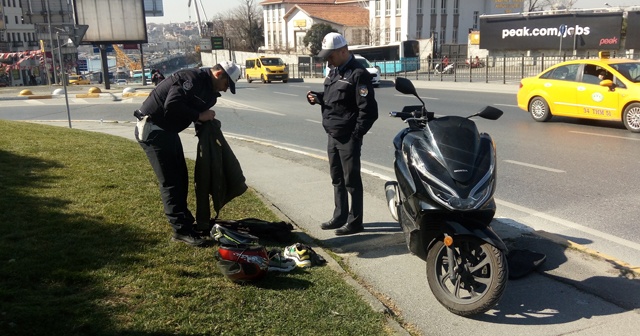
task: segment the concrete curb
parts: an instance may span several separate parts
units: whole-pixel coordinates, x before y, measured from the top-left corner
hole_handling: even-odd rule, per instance
[[[583,245],[579,244],[555,234],[544,231],[534,231],[533,234],[541,238],[546,239],[554,243],[562,246],[568,249],[571,249],[588,255],[594,258],[605,261],[611,264],[614,268],[619,270],[633,278],[640,278],[640,267],[631,265],[625,262],[613,257],[589,248]]]

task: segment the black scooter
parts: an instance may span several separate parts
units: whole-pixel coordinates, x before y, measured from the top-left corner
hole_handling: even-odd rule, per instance
[[[490,226],[496,207],[493,197],[496,185],[496,160],[495,145],[489,134],[479,132],[471,117],[480,117],[492,120],[498,119],[504,113],[496,108],[488,106],[467,118],[456,116],[435,117],[434,113],[427,110],[410,80],[398,77],[394,86],[399,92],[416,96],[423,105],[405,106],[401,112],[391,112],[389,116],[400,118],[409,125],[397,134],[393,141],[395,153],[394,168],[397,181],[388,181],[385,185],[385,191],[391,215],[401,224],[409,250],[426,262],[428,284],[432,292],[440,303],[450,311],[463,317],[483,313],[495,306],[503,295],[508,280],[507,247]]]

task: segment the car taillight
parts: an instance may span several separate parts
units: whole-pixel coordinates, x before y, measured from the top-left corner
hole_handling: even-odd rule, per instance
[[[520,82],[519,87],[520,90],[523,86],[522,82]]]

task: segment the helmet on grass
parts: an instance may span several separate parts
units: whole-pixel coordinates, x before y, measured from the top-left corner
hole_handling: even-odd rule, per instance
[[[240,247],[221,245],[215,253],[218,267],[223,274],[232,281],[239,283],[258,280],[264,277],[267,273],[269,261],[266,249],[262,246]]]

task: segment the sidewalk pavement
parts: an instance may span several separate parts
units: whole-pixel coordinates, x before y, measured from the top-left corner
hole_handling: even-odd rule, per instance
[[[616,264],[615,259],[604,259],[591,251],[575,249],[569,243],[552,235],[515,225],[505,218],[493,221],[494,228],[511,248],[524,248],[545,253],[548,259],[539,270],[520,280],[511,280],[497,310],[478,318],[468,319],[453,315],[439,305],[429,290],[426,280],[424,261],[408,253],[402,231],[389,214],[384,198],[383,181],[377,177],[363,174],[365,189],[365,231],[360,234],[339,237],[334,235],[333,230],[326,231],[319,228],[320,223],[329,219],[333,208],[333,188],[330,182],[326,158],[315,155],[306,155],[267,143],[225,135],[240,162],[249,186],[256,190],[266,202],[324,249],[328,249],[339,256],[352,273],[341,273],[378,311],[399,316],[403,323],[410,325],[412,330],[424,335],[468,333],[478,331],[482,334],[504,335],[523,334],[554,335],[574,333],[590,335],[636,333],[640,323],[634,310],[640,308],[640,285],[637,280],[637,273]],[[101,122],[73,121],[73,128],[104,133],[133,139],[134,122]],[[186,156],[195,160],[198,139],[191,128],[181,133]],[[50,125],[67,127],[67,121],[44,122]],[[545,315],[545,321],[526,318],[537,314]],[[331,265],[340,271],[338,264],[329,258]],[[513,316],[527,316],[518,323]],[[402,328],[396,328],[397,334],[406,334]]]

